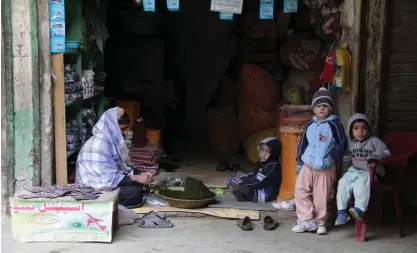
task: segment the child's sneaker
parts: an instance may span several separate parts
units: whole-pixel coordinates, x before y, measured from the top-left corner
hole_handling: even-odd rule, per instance
[[[302,233],[308,231],[308,232],[312,232],[317,230],[317,226],[314,220],[309,220],[303,221],[297,220],[297,226],[294,226],[292,229],[293,232],[298,233]]]
[[[338,211],[335,223],[336,226],[346,224],[350,219],[350,217],[345,210],[342,210]]]
[[[351,208],[349,209],[349,213],[356,219],[359,221],[363,221],[364,219],[364,214],[359,208],[355,207],[356,208]]]
[[[271,205],[277,209],[282,210],[287,210],[294,211],[295,209],[295,202],[292,198],[292,200],[286,200],[279,202],[275,202]]]
[[[325,235],[327,234],[327,230],[325,225],[318,225],[317,230],[317,234],[320,235]]]

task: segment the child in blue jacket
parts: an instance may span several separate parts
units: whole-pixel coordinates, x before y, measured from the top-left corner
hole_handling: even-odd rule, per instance
[[[312,105],[315,116],[306,126],[299,144],[296,161],[298,166],[296,170],[298,175],[294,191],[297,219],[297,225],[292,230],[297,233],[317,231],[317,234],[326,234],[327,230],[325,225],[328,218],[327,205],[332,193],[332,188],[335,178],[335,165],[344,153],[347,146],[347,143],[343,128],[337,115],[331,115],[332,108],[334,103],[331,97],[331,93],[325,88],[320,88],[313,96]]]

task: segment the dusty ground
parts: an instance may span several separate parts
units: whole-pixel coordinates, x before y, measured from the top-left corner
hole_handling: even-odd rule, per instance
[[[372,230],[369,234],[373,239],[365,243],[359,243],[354,240],[354,228],[351,224],[342,229],[333,230],[327,236],[319,236],[315,234],[295,234],[291,232],[291,228],[294,224],[293,218],[280,218],[281,225],[276,231],[270,232],[264,231],[260,222],[255,222],[255,231],[243,232],[235,225],[237,221],[208,218],[201,219],[183,218],[170,218],[176,225],[171,229],[143,229],[133,225],[122,227],[118,230],[112,244],[84,243],[20,243],[12,241],[9,222],[4,222],[2,228],[2,252],[33,253],[87,253],[142,252],[163,252],[176,253],[199,252],[208,253],[212,252],[221,253],[225,252],[256,253],[277,252],[304,253],[315,252],[319,253],[334,252],[342,253],[347,252],[385,253],[392,252],[398,253],[403,252],[417,253],[417,226],[416,219],[410,219],[406,222],[408,234],[406,238],[400,239],[395,228],[387,227],[382,230]]]

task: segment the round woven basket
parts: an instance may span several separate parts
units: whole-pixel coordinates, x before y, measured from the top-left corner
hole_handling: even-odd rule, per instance
[[[168,204],[172,207],[188,209],[193,209],[202,208],[207,206],[215,199],[215,195],[213,192],[213,197],[211,198],[200,200],[192,200],[176,199],[168,197],[165,196],[160,194],[159,190],[156,190],[155,194],[163,199],[168,202]],[[185,187],[167,187],[166,189],[177,191],[183,191]]]

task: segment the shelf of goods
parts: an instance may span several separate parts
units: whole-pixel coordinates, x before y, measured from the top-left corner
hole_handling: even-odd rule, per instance
[[[68,0],[65,2],[66,44],[66,52],[62,55],[52,55],[52,61],[53,71],[55,75],[55,86],[54,90],[55,128],[56,181],[56,184],[61,184],[73,183],[75,174],[75,162],[78,153],[84,143],[91,136],[92,128],[104,111],[104,97],[102,87],[95,85],[95,74],[91,68],[92,57],[82,49],[83,33],[82,1],[78,0]]]

